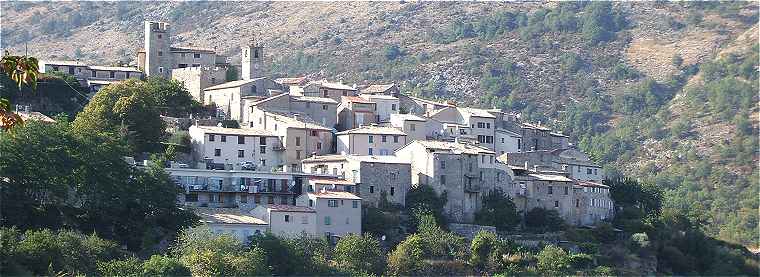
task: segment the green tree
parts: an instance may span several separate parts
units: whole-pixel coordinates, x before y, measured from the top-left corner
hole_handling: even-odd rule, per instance
[[[189,269],[193,276],[217,276],[221,275],[242,276],[252,276],[269,275],[269,269],[266,265],[267,255],[263,249],[254,246],[249,250],[237,239],[227,234],[215,234],[207,227],[197,227],[182,231],[172,251],[179,261]]]
[[[475,220],[476,224],[493,226],[500,230],[508,230],[515,227],[520,221],[520,217],[516,209],[516,207],[509,196],[504,193],[501,189],[497,189],[491,191],[483,197],[483,205],[481,209],[475,213]]]
[[[99,273],[104,276],[115,276],[138,277],[143,276],[142,262],[138,259],[134,257],[129,258],[120,260],[112,260],[103,262],[99,262],[97,265]]]
[[[238,72],[236,67],[234,66],[229,66],[226,71],[225,74],[225,80],[228,82],[239,80]]]
[[[424,243],[422,238],[415,234],[408,237],[398,245],[396,247],[388,256],[388,270],[387,274],[391,276],[406,276],[417,275],[421,273],[424,267]]]
[[[380,275],[384,272],[385,264],[385,256],[382,252],[379,241],[369,236],[349,235],[341,239],[335,247],[333,259],[338,267],[342,269],[357,275],[370,274]]]
[[[564,220],[561,218],[556,210],[548,210],[541,208],[534,208],[527,212],[525,216],[525,223],[528,228],[538,231],[556,231],[563,230],[565,226]]]
[[[569,255],[560,247],[553,245],[548,245],[536,256],[537,260],[536,266],[538,270],[549,276],[556,276],[568,274],[571,267],[570,261],[571,262]]]
[[[201,104],[196,101],[184,86],[182,83],[176,80],[169,80],[159,77],[150,77],[145,82],[147,91],[155,98],[155,106],[161,114],[174,117],[184,117],[197,110],[200,108]]]
[[[407,194],[405,201],[405,206],[409,215],[414,215],[428,211],[432,213],[439,225],[443,225],[446,223],[446,219],[444,215],[444,209],[447,199],[445,194],[438,195],[433,188],[427,185],[419,185],[419,186],[411,188]],[[415,219],[414,223],[416,224],[418,219]]]
[[[127,80],[106,87],[100,90],[74,121],[73,126],[75,132],[79,134],[101,134],[105,136],[122,136],[126,138],[133,151],[138,153],[156,151],[159,143],[164,135],[165,125],[160,116],[160,107],[157,103],[156,97],[144,82],[136,80]]]
[[[143,275],[152,276],[190,276],[191,274],[190,270],[179,261],[178,259],[162,255],[152,255],[149,259],[144,262],[142,266],[143,271]]]
[[[470,252],[470,257],[469,261],[472,266],[482,270],[486,269],[490,272],[499,272],[503,270],[502,260],[502,256],[508,253],[509,250],[506,242],[497,237],[497,235],[491,232],[485,231],[481,231],[476,234],[471,243]]]

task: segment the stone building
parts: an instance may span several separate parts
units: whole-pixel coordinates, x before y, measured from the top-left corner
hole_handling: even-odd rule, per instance
[[[360,90],[360,93],[364,95],[384,95],[393,97],[397,97],[400,93],[399,87],[395,84],[374,84]]]
[[[355,184],[357,188],[353,192],[363,198],[363,204],[379,207],[385,201],[398,205],[405,205],[406,195],[411,186],[411,163],[395,156],[370,156],[348,155],[327,155],[310,157],[302,162],[304,172],[314,174],[330,174],[344,177],[346,182]]]
[[[377,122],[375,113],[377,109],[377,106],[375,102],[356,96],[341,96],[341,102],[337,109],[338,115],[338,130],[340,131],[357,128],[365,125],[369,125]]]
[[[172,69],[191,67],[229,67],[229,62],[226,57],[218,54],[214,49],[203,48],[190,45],[186,46],[171,46],[171,29],[169,24],[164,22],[150,21],[144,21],[144,48],[138,51],[137,56],[138,68],[144,72],[146,76],[158,76],[170,78]]]
[[[88,65],[79,61],[62,61],[40,60],[38,63],[38,71],[42,73],[61,72],[74,76],[79,82],[81,86],[89,88],[91,92],[96,92],[103,87],[113,83],[129,79],[143,79],[143,73],[136,68],[131,67],[111,66],[100,66]]]
[[[381,94],[361,94],[360,97],[369,101],[375,103],[375,109],[374,113],[376,117],[374,121],[381,124],[389,122],[392,114],[398,114],[399,110],[399,99],[393,96]]]
[[[203,104],[206,100],[210,100],[205,95],[204,90],[209,87],[215,86],[224,83],[226,80],[226,68],[212,67],[204,66],[206,67],[190,67],[174,69],[171,73],[171,78],[182,83],[195,100]]]
[[[262,129],[240,128],[229,128],[206,126],[190,126],[189,133],[191,140],[194,160],[199,161],[210,161],[214,163],[227,164],[234,167],[239,167],[241,162],[247,162],[251,164],[252,169],[263,171],[270,171],[274,168],[280,168],[284,163],[283,152],[278,149],[282,144],[279,137],[272,132]]]
[[[398,96],[400,103],[400,113],[406,113],[424,116],[428,116],[437,110],[442,109],[448,107],[455,107],[455,105],[448,103],[438,102],[420,98],[414,97],[407,94],[399,94]]]
[[[314,237],[318,236],[317,229],[317,214],[315,210],[311,208],[292,205],[272,204],[260,205],[250,211],[251,215],[267,223],[267,231],[279,237],[294,238],[300,237],[303,234]]]
[[[331,98],[337,102],[341,102],[341,97],[346,96],[357,96],[358,93],[356,88],[340,83],[329,82],[325,80],[320,81],[313,81],[295,91],[291,88],[291,92],[298,94],[302,94],[303,96],[316,97]]]
[[[507,164],[514,166],[521,166],[533,169],[541,169],[559,171],[565,173],[570,177],[577,180],[588,180],[600,182],[604,179],[604,173],[600,165],[595,164],[585,153],[573,148],[567,149],[543,150],[512,153],[506,153],[499,156],[499,160]]]
[[[441,129],[441,127],[433,128],[429,128],[429,123],[430,119],[412,114],[391,114],[389,125],[391,127],[397,128],[407,134],[407,140],[411,142],[415,140],[426,140],[430,138],[435,134],[434,130]]]
[[[336,143],[337,147],[337,153],[343,154],[360,155],[367,155],[371,156],[376,155],[392,155],[395,150],[400,148],[408,143],[406,134],[398,129],[391,127],[369,126],[364,126],[336,133],[337,137]]]
[[[610,195],[609,187],[600,183],[591,181],[577,181],[573,187],[574,193],[574,198],[573,203],[575,208],[574,213],[573,224],[581,226],[588,225],[594,225],[602,221],[611,219],[614,214],[614,205]]]
[[[248,107],[250,110],[249,116],[244,118],[244,122],[247,122],[249,126],[260,126],[263,122],[264,115],[268,112],[300,114],[312,119],[324,127],[329,128],[334,128],[337,124],[337,109],[338,103],[330,98],[316,97],[298,96],[290,94],[281,94],[251,103]]]
[[[438,141],[415,141],[396,151],[396,156],[411,163],[412,176],[412,186],[429,185],[439,194],[445,194],[448,199],[444,210],[451,221],[468,223],[473,221],[475,212],[482,207],[482,197],[491,190],[498,189],[505,191],[511,190],[511,172],[509,168],[495,159],[495,153],[487,148],[462,143]]]
[[[268,130],[274,133],[279,137],[283,144],[279,150],[284,152],[285,171],[301,171],[301,160],[316,155],[322,155],[329,154],[334,152],[334,141],[332,129],[323,126],[306,115],[293,113],[282,113],[258,110],[253,119],[253,128]]]
[[[348,192],[330,191],[323,190],[315,192],[308,192],[303,194],[297,198],[296,202],[298,206],[313,208],[317,214],[317,224],[316,228],[318,234],[324,234],[328,237],[337,236],[343,236],[351,234],[361,235],[362,209],[362,198]]]
[[[220,112],[221,117],[234,120],[241,122],[246,122],[246,116],[248,113],[247,107],[260,100],[265,99],[271,96],[278,95],[283,93],[281,85],[268,78],[262,77],[262,78],[238,80],[224,83],[206,88],[203,93],[206,98],[202,103],[206,105],[214,104]]]

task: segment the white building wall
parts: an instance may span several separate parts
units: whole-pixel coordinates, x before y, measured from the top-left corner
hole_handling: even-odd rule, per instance
[[[338,145],[337,152],[341,153],[357,155],[393,155],[394,151],[406,145],[407,141],[407,137],[403,135],[366,134],[345,134],[343,135],[338,135]],[[368,142],[372,136],[372,143]],[[386,142],[382,142],[384,138]],[[370,154],[370,147],[372,152]]]
[[[244,144],[238,144],[238,135],[228,135],[209,133],[205,130],[196,126],[191,126],[188,132],[191,138],[194,157],[198,160],[206,158],[210,158],[216,163],[238,164],[245,161],[250,161],[258,166],[257,170],[264,171],[268,171],[275,166],[282,164],[282,156],[283,152],[274,150],[275,146],[280,144],[278,137],[272,136],[264,136],[267,144],[261,144],[261,140],[262,136],[244,136]],[[239,150],[243,150],[243,157],[239,157]],[[216,156],[216,149],[220,150],[219,156]],[[210,141],[211,135],[214,135],[214,141]],[[225,141],[221,140],[223,136]],[[264,152],[262,153],[262,145]]]
[[[233,236],[239,240],[245,243],[250,242],[249,237],[254,235],[258,233],[263,234],[267,231],[267,225],[243,224],[228,224],[212,223],[207,225],[214,233],[219,234],[229,234]]]
[[[519,137],[510,134],[505,132],[495,131],[495,152],[499,155],[506,153],[511,153],[520,152],[519,141],[518,142]]]

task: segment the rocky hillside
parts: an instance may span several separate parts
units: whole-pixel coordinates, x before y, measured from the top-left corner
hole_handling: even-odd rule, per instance
[[[737,184],[757,176],[757,140],[743,141],[757,135],[758,105],[726,105],[732,114],[717,116],[718,110],[693,104],[723,101],[710,95],[724,86],[703,81],[705,72],[716,72],[715,67],[730,65],[757,71],[757,63],[752,63],[753,47],[757,47],[758,6],[751,2],[676,3],[646,2],[577,4],[573,3],[471,3],[401,2],[339,2],[335,3],[261,2],[251,3],[229,2],[98,2],[52,3],[2,2],[2,47],[15,52],[28,52],[44,59],[78,59],[91,63],[134,62],[136,50],[142,46],[142,20],[160,20],[172,23],[175,43],[213,48],[236,59],[239,46],[254,38],[266,45],[272,76],[308,75],[313,78],[338,79],[348,83],[398,82],[405,91],[430,98],[453,99],[463,104],[514,109],[532,120],[545,122],[565,131],[598,160],[608,164],[607,172],[639,177],[673,189],[674,199],[680,196],[703,204],[699,207],[682,207],[692,213],[710,215],[694,219],[707,224],[710,234],[747,245],[757,245],[757,238],[730,233],[758,234],[757,197],[741,202],[728,193],[713,191],[723,184]],[[753,76],[734,72],[722,72],[719,78],[751,83]],[[698,161],[708,162],[710,170],[698,178],[677,178],[693,173]],[[752,196],[758,195],[757,182],[751,182],[731,192]],[[732,150],[745,156],[724,154],[726,146],[739,142],[747,147]],[[738,210],[755,208],[752,216]],[[696,192],[719,197],[692,196]],[[749,133],[736,132],[742,125]],[[745,88],[757,92],[756,84]]]

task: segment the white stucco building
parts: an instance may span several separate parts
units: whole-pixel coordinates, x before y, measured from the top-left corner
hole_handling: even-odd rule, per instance
[[[329,191],[324,190],[316,192],[308,193],[303,194],[297,198],[296,203],[299,206],[308,207],[314,209],[317,214],[317,233],[333,236],[344,236],[350,234],[361,234],[361,227],[362,209],[361,198],[353,194],[347,192]]]

